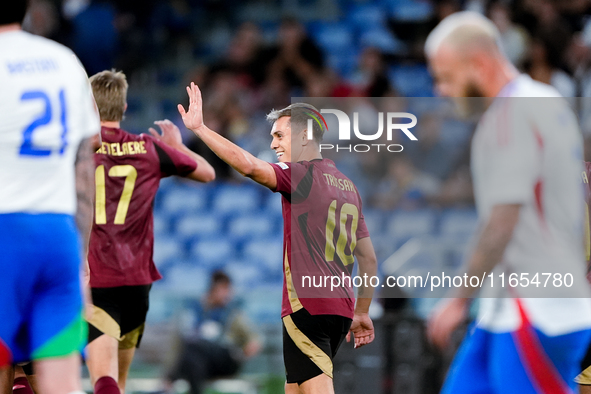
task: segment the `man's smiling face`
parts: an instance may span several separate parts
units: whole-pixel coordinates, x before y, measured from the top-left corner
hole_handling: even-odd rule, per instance
[[[291,125],[289,116],[285,116],[278,119],[274,123],[271,132],[272,139],[271,148],[275,151],[279,162],[291,162]]]

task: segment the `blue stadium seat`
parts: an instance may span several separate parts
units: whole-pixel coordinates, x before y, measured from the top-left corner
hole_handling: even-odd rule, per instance
[[[357,49],[353,48],[352,47],[350,55],[344,55],[341,53],[328,53],[326,58],[327,63],[330,68],[338,73],[341,77],[346,78],[350,77],[355,70],[358,62],[358,58]]]
[[[390,81],[399,92],[401,95],[409,97],[433,97],[433,81],[425,64],[416,64],[414,65],[402,65],[390,67],[388,74]]]
[[[264,274],[261,267],[249,264],[245,261],[231,261],[224,266],[224,270],[232,279],[233,284],[238,290],[239,293],[241,289],[251,289],[262,283]]]
[[[157,237],[161,235],[166,235],[170,233],[170,227],[169,218],[165,214],[160,211],[154,211],[154,233]]]
[[[207,197],[205,188],[187,187],[177,186],[179,187],[172,188],[166,193],[162,200],[162,209],[171,214],[185,214],[189,212],[198,212],[206,208],[207,202]]]
[[[192,214],[181,217],[177,222],[175,228],[175,234],[180,238],[186,241],[190,241],[194,237],[210,236],[220,233],[222,228],[222,221],[217,215],[205,214]]]
[[[354,45],[353,33],[351,28],[348,24],[340,23],[321,23],[311,29],[311,34],[321,48],[330,53],[338,53],[347,54]]]
[[[406,52],[406,47],[404,43],[398,39],[385,27],[375,26],[362,33],[360,39],[360,45],[363,47],[374,47],[380,49],[382,52],[390,54],[400,54]]]
[[[363,209],[363,213],[365,220],[367,226],[371,237],[379,235],[383,233],[385,212],[381,210],[373,209]]]
[[[447,236],[469,238],[476,233],[478,226],[478,218],[475,210],[450,210],[442,214],[440,225],[440,231],[443,236]]]
[[[243,253],[245,258],[249,260],[253,264],[255,264],[275,272],[283,270],[283,246],[282,239],[278,237],[262,240],[252,241],[246,244]]]
[[[222,267],[227,261],[234,258],[235,253],[234,244],[227,240],[222,238],[214,238],[212,239],[203,239],[193,243],[190,252],[191,259],[194,259],[195,263],[196,264],[203,267],[214,268]]]
[[[240,216],[233,219],[232,220],[229,225],[229,235],[237,239],[252,238],[258,238],[267,236],[272,230],[274,226],[270,217],[264,214],[258,215],[250,215]]]
[[[393,237],[400,238],[406,238],[418,236],[428,236],[435,232],[436,216],[434,212],[430,210],[420,210],[418,211],[400,211],[396,212],[389,218],[389,222],[387,225],[387,233]]]
[[[244,295],[245,307],[245,312],[249,319],[256,324],[272,323],[276,323],[281,313],[282,284],[271,286],[260,286],[248,292]]]
[[[252,212],[258,210],[261,201],[260,192],[255,185],[232,185],[228,184],[217,188],[213,201],[213,210],[221,214],[235,213],[238,212]]]
[[[159,236],[155,237],[154,246],[154,250],[153,259],[156,265],[160,266],[168,262],[181,259],[185,257],[185,251],[183,243],[179,240],[175,238],[168,236]]]
[[[191,296],[198,297],[205,293],[210,279],[209,269],[193,265],[179,264],[170,268],[167,272],[161,285],[163,287],[167,289],[167,293],[181,294],[187,296]]]
[[[427,0],[408,0],[406,1],[395,1],[391,6],[390,11],[392,18],[398,21],[415,22],[427,21],[433,14],[433,4]]]
[[[373,4],[355,4],[349,7],[346,17],[347,22],[358,31],[363,31],[378,26],[385,26],[387,17],[385,8],[380,4]]]
[[[276,217],[282,218],[282,204],[281,200],[282,200],[280,193],[275,193],[268,197],[264,207],[264,211],[268,214],[272,215]]]

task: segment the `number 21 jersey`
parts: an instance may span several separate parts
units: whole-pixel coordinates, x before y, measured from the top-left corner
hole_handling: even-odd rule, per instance
[[[95,154],[95,162],[97,166],[95,173],[96,190],[95,215],[90,241],[89,259],[91,287],[109,287],[145,285],[162,278],[153,261],[153,203],[161,178],[173,175],[185,176],[196,169],[197,163],[190,157],[160,142],[148,135],[134,135],[119,129],[103,127],[101,131],[102,144]]]
[[[351,285],[342,279],[350,276],[353,268],[354,258],[353,253],[358,240],[369,236],[363,215],[361,199],[355,185],[335,167],[335,163],[328,159],[318,159],[310,161],[272,164],[277,177],[277,186],[275,191],[282,193],[282,205],[284,224],[284,236],[283,259],[284,279],[282,317],[304,308],[312,315],[330,314],[353,318],[354,304],[355,299]]]

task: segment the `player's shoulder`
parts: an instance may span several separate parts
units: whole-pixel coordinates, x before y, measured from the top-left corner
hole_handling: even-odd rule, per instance
[[[50,39],[23,31],[9,33],[12,35],[4,37],[5,39],[6,48],[10,48],[14,51],[24,53],[34,53],[40,50],[50,52],[56,55],[71,57],[74,56],[74,52],[67,47],[57,42]]]
[[[537,97],[558,98],[562,97],[561,95],[553,86],[534,80],[527,75],[523,74],[518,77],[514,82],[514,86],[510,94],[510,97],[517,97],[521,98],[532,97]]]

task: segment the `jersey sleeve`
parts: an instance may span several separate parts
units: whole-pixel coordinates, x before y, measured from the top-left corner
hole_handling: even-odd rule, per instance
[[[150,136],[144,135],[144,137],[153,142],[157,154],[160,161],[160,165],[161,177],[167,177],[173,175],[186,176],[197,169],[197,163],[193,158],[165,144],[158,141]]]
[[[508,122],[497,121],[497,127],[488,136],[488,146],[489,150],[488,157],[490,171],[480,181],[484,183],[487,196],[492,205],[507,204],[524,204],[531,200],[536,188],[536,183],[540,181],[543,145],[544,141],[539,129],[531,118],[523,114],[517,105],[509,109],[513,113]]]
[[[271,165],[275,171],[277,179],[277,185],[274,192],[278,192],[286,197],[290,197],[292,203],[300,203],[307,199],[313,183],[313,174],[314,166],[313,164],[307,165],[300,163],[272,163]]]

